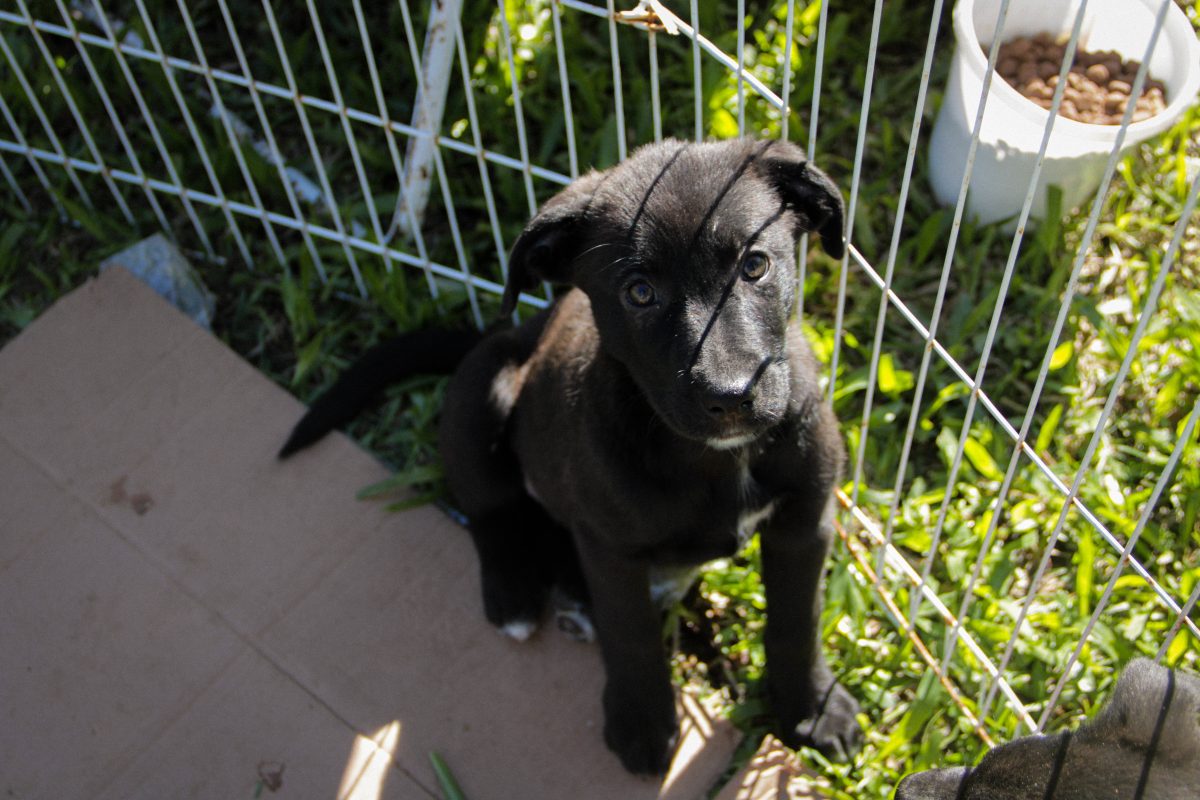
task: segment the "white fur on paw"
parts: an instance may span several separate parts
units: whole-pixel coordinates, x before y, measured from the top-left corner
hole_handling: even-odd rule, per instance
[[[579,609],[558,609],[554,612],[558,629],[575,641],[587,643],[595,641],[595,631],[589,616]]]
[[[527,620],[515,620],[503,625],[500,629],[501,633],[514,640],[522,643],[531,637],[538,627],[536,622]]]

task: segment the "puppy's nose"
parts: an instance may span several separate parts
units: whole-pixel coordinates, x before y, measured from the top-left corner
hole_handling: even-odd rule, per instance
[[[753,407],[753,382],[747,382],[739,388],[721,388],[713,387],[704,392],[701,401],[709,414],[716,418],[741,411],[750,411]]]

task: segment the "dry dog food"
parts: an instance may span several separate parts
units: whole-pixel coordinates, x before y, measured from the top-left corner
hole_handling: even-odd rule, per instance
[[[1077,48],[1058,114],[1080,122],[1103,125],[1120,125],[1140,63],[1136,61],[1125,61],[1114,51],[1089,52]],[[1066,46],[1047,33],[1040,33],[1032,37],[1018,37],[1001,44],[997,62],[997,72],[1022,95],[1046,109],[1050,108]],[[1133,122],[1145,120],[1162,111],[1166,107],[1165,90],[1162,83],[1147,76],[1132,118]]]

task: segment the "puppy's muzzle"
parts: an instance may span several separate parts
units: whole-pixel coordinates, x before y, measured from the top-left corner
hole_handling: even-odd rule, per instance
[[[763,379],[771,365],[782,363],[780,359],[765,357],[753,366],[753,371],[735,371],[728,362],[711,377],[698,370],[692,374],[696,384],[698,399],[704,410],[714,421],[727,425],[737,424],[739,416],[748,422],[761,413],[771,411],[766,407],[772,405],[772,385],[774,381]]]
[[[743,441],[756,435],[780,417],[786,398],[779,390],[788,384],[779,369],[769,370],[774,360],[769,358],[757,364],[752,372],[724,370],[720,376],[709,377],[693,374],[692,400],[694,412],[708,430],[707,438],[718,447],[726,441]]]
[[[741,413],[746,414],[752,413],[754,405],[755,386],[757,379],[741,386],[729,387],[708,387],[700,392],[700,402],[707,413],[716,420],[724,420],[733,415]]]

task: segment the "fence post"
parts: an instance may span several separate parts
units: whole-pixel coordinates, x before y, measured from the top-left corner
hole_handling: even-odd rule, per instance
[[[428,201],[434,166],[433,162],[450,80],[455,44],[454,34],[461,12],[462,0],[431,0],[417,92],[411,124],[421,135],[411,138],[407,147],[401,197],[394,219],[410,238],[414,232],[407,229],[409,224],[421,224]]]

